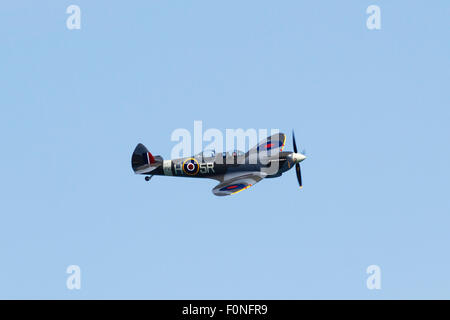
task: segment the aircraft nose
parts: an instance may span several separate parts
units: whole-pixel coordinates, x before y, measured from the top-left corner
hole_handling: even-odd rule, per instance
[[[298,163],[306,159],[306,156],[300,153],[295,153],[294,152],[293,157],[295,161],[296,162]]]

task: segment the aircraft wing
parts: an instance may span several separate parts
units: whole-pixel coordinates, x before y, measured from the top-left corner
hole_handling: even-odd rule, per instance
[[[282,151],[285,145],[286,139],[286,135],[282,133],[278,133],[271,136],[259,142],[259,144],[248,151],[246,155],[248,157],[252,157],[256,156],[261,152],[267,154],[271,154]]]
[[[246,189],[250,187],[260,181],[264,178],[265,174],[258,172],[248,172],[242,174],[242,175],[227,179],[222,182],[213,188],[212,192],[217,196],[225,196],[237,193]]]

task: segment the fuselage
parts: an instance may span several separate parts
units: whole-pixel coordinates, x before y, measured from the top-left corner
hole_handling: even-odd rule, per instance
[[[225,156],[219,155],[212,157],[204,157],[201,155],[170,160],[163,160],[163,164],[151,172],[151,175],[159,175],[204,178],[211,178],[216,179],[222,176],[240,172],[264,172],[267,178],[280,176],[284,172],[294,167],[295,162],[301,162],[303,159],[294,156],[298,154],[291,152],[280,152],[273,156],[268,156],[263,159],[259,159],[252,158],[245,154],[237,156]]]

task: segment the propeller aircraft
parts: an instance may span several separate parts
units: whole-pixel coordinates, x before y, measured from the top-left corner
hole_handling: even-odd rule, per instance
[[[295,167],[296,174],[300,188],[302,187],[302,178],[300,164],[307,157],[303,154],[298,152],[294,132],[292,132],[294,152],[283,151],[286,140],[286,135],[282,133],[275,134],[265,139],[246,153],[241,151],[225,152],[217,155],[214,151],[208,152],[204,151],[194,156],[169,160],[165,160],[160,156],[153,156],[143,144],[139,143],[133,152],[131,162],[133,171],[137,174],[145,175],[145,180],[149,181],[154,175],[159,175],[183,177],[208,178],[218,180],[219,184],[212,189],[213,194],[217,196],[227,196],[247,189],[263,179],[279,177],[285,172]]]

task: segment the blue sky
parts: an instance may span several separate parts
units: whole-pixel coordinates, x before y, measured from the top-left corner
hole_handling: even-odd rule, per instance
[[[97,298],[185,299],[336,299],[450,298],[449,215],[450,152],[449,147],[450,5],[449,1],[350,1],[134,1],[130,4],[101,1],[20,1],[1,4],[0,14],[1,180],[0,225],[0,298],[32,298],[91,299]],[[193,129],[193,120],[202,120],[204,128],[278,128],[283,132],[296,131],[297,143],[307,150],[308,159],[302,163],[304,188],[299,191],[293,170],[277,179],[266,180],[235,196],[219,198],[210,193],[216,181],[154,177],[149,184],[131,172],[130,155],[138,141],[167,159],[174,144],[169,137],[175,128]],[[66,289],[66,267],[73,264],[81,266],[82,290]],[[373,263],[381,267],[382,290],[366,289],[366,268]],[[81,7],[81,30],[66,29],[66,8],[73,3]],[[366,8],[373,3],[381,7],[381,30],[366,29]],[[290,134],[286,150],[292,150]]]

